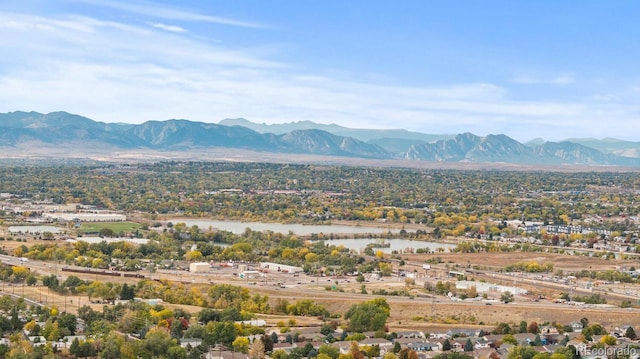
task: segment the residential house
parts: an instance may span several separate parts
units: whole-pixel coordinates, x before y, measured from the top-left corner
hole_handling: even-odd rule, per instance
[[[425,342],[413,342],[405,344],[405,347],[411,350],[413,350],[417,352],[434,351],[438,351],[439,346],[435,343]]]
[[[380,351],[381,355],[385,355],[384,354],[393,350],[394,343],[386,339],[382,338],[368,338],[359,342],[360,347],[361,346],[370,346],[377,345],[380,347]]]
[[[401,332],[396,332],[397,336],[397,338],[426,338],[424,333],[420,331],[399,331]]]
[[[475,341],[474,345],[474,349],[478,350],[481,349],[486,349],[493,348],[495,345],[496,344],[492,341],[488,340],[484,338],[477,338]]]
[[[554,326],[550,325],[544,325],[539,328],[539,331],[541,335],[552,334],[559,334],[559,333],[558,329]]]

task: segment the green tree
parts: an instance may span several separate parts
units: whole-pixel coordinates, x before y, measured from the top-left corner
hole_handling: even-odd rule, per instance
[[[102,351],[100,353],[100,358],[105,359],[120,359],[122,356],[120,349],[124,343],[123,337],[114,333],[110,333],[104,338]]]
[[[143,340],[140,341],[137,346],[137,355],[145,359],[149,358],[165,356],[171,346],[176,345],[176,341],[169,336],[166,332],[160,329],[153,328],[149,330]]]
[[[507,359],[531,359],[538,353],[534,347],[528,346],[524,346],[516,345],[518,346],[511,347],[508,351],[507,355]]]
[[[474,350],[474,347],[472,342],[470,338],[467,338],[464,345],[464,350],[465,352],[469,352]]]
[[[340,352],[338,348],[327,344],[324,344],[319,347],[318,352],[318,358],[320,358],[320,355],[325,355],[333,359],[337,359],[340,354]]]
[[[166,354],[167,359],[187,359],[188,357],[187,350],[178,345],[174,345],[170,347],[169,347]]]
[[[442,346],[442,350],[444,351],[448,351],[452,349],[452,347],[450,341],[447,339],[445,339]]]
[[[637,336],[635,331],[633,327],[632,326],[628,326],[625,332],[625,337],[629,338],[629,339],[633,340],[637,339]]]
[[[378,298],[359,304],[353,305],[345,314],[345,319],[349,320],[349,326],[350,330],[356,332],[375,331],[380,330],[385,328],[387,319],[390,313],[390,308],[383,298]]]
[[[580,359],[580,355],[577,350],[575,346],[571,345],[567,346],[561,347],[555,350],[554,355],[559,354],[559,355],[563,355],[568,359]]]
[[[507,334],[503,336],[502,341],[504,343],[508,344],[517,345],[517,341],[513,335],[511,334]]]
[[[119,295],[121,300],[133,300],[135,295],[135,291],[133,286],[129,286],[126,282],[122,287]]]
[[[511,292],[507,291],[503,293],[502,292],[500,299],[503,303],[509,303],[514,301],[514,296]]]
[[[521,321],[519,327],[519,333],[527,333],[527,322],[525,321]]]

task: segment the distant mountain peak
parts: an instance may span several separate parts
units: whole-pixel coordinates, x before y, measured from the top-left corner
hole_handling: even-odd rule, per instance
[[[243,118],[224,120],[217,124],[178,119],[162,121],[148,121],[140,125],[97,122],[85,117],[61,111],[44,114],[33,112],[16,111],[0,115],[0,147],[14,147],[27,143],[37,143],[42,147],[50,146],[56,148],[91,144],[92,148],[107,148],[187,151],[196,149],[219,148],[243,149],[268,153],[338,156],[351,158],[445,162],[466,162],[485,163],[498,162],[520,164],[552,164],[640,166],[640,143],[610,139],[602,140],[584,139],[577,141],[546,142],[539,138],[523,144],[503,134],[491,134],[480,136],[467,132],[455,135],[432,135],[402,130],[382,130],[352,129],[336,125],[321,125],[307,120],[282,124],[255,124]],[[84,148],[73,148],[80,151]]]

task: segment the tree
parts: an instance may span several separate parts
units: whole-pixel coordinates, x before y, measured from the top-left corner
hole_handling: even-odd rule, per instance
[[[65,312],[61,314],[58,317],[57,321],[59,329],[63,329],[64,328],[68,330],[70,334],[70,335],[74,335],[76,330],[77,324],[77,319],[75,315],[68,313]]]
[[[497,334],[495,335],[504,334],[508,334],[512,333],[512,330],[508,323],[500,322],[498,325],[492,332],[492,334]]]
[[[120,293],[120,299],[123,300],[133,300],[135,295],[135,291],[133,286],[129,286],[126,282],[122,287]]]
[[[108,237],[110,238],[115,236],[115,232],[110,228],[103,228],[99,230],[100,237]]]
[[[185,329],[182,319],[178,319],[174,318],[171,320],[170,331],[170,336],[175,339],[179,339],[182,338],[184,329]]]
[[[79,356],[80,346],[80,342],[78,338],[75,338],[72,342],[71,346],[69,348],[69,353],[77,357]]]
[[[533,344],[535,346],[541,346],[542,344],[542,342],[541,338],[539,334],[536,334]]]
[[[15,282],[22,282],[30,275],[30,271],[29,268],[22,266],[13,266],[11,267],[12,271],[12,276]]]
[[[169,348],[166,354],[166,358],[169,359],[188,359],[187,350],[178,345],[175,345],[170,347]]]
[[[504,303],[509,303],[514,301],[514,296],[511,292],[507,291],[501,294],[501,301]]]
[[[527,322],[525,321],[521,321],[519,327],[519,333],[526,333],[527,331]]]
[[[443,351],[447,351],[451,350],[452,347],[450,341],[447,339],[445,339],[443,343],[442,348]]]
[[[625,332],[625,337],[627,337],[629,339],[633,340],[637,339],[637,336],[635,331],[633,327],[632,326],[628,326]]]
[[[508,335],[504,335],[502,339],[502,342],[508,344],[517,345],[517,341],[513,335],[511,334],[506,334]]]
[[[510,348],[507,354],[507,359],[531,359],[538,353],[534,347],[528,346],[522,346],[518,345]]]
[[[340,354],[340,352],[339,348],[326,344],[324,344],[319,347],[318,352],[318,358],[320,359],[320,355],[325,355],[333,359],[337,359]]]
[[[31,274],[27,277],[26,282],[28,286],[34,286],[36,285],[38,280],[37,277],[32,274]]]
[[[390,312],[390,307],[383,298],[378,298],[359,304],[353,305],[345,314],[345,319],[349,320],[349,329],[354,332],[377,331],[385,328],[387,319]]]
[[[164,329],[156,328],[152,328],[147,333],[144,339],[138,343],[137,348],[138,355],[144,358],[160,357],[167,354],[169,348],[175,344],[175,342]]]
[[[568,359],[580,359],[580,355],[577,350],[575,346],[571,345],[567,346],[561,347],[555,350],[554,355],[557,354],[563,355]]]
[[[585,328],[589,325],[589,321],[588,318],[584,317],[580,319],[580,323],[581,323],[583,328]]]
[[[206,324],[212,321],[216,322],[220,320],[220,312],[217,310],[209,308],[204,308],[199,312],[198,317],[198,321],[201,323]]]
[[[248,289],[228,284],[219,284],[209,287],[208,294],[215,308],[225,308],[234,307],[239,308],[242,302],[250,298],[250,295]]]
[[[270,353],[273,351],[274,343],[272,340],[272,337],[268,335],[263,335],[261,338],[264,348],[264,353]]]
[[[123,337],[114,333],[110,333],[104,338],[102,351],[100,353],[100,357],[103,359],[119,359],[123,356],[120,349],[124,342]]]
[[[256,339],[255,339],[251,346],[251,348],[248,353],[250,359],[264,359],[265,357],[265,346],[262,340],[258,338]]]
[[[226,346],[231,346],[238,334],[236,326],[231,322],[209,322],[205,327],[205,333],[204,342],[208,345],[214,345],[220,343]]]
[[[277,349],[279,350],[274,351],[271,357],[274,359],[288,359],[289,357],[288,353],[282,349]]]
[[[614,345],[617,343],[617,339],[613,336],[609,335],[605,335],[600,339],[600,343],[610,346]]]
[[[467,338],[467,339],[464,345],[464,350],[465,352],[469,352],[474,350],[474,347],[472,342],[470,338]]]

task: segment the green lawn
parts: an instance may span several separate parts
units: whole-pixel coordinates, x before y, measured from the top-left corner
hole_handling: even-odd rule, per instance
[[[101,229],[106,228],[111,229],[114,233],[127,232],[133,232],[141,227],[139,224],[134,222],[83,222],[79,228],[79,232],[83,233],[92,232],[99,232]]]

